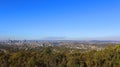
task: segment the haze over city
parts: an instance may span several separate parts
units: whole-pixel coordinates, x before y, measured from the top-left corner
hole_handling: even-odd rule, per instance
[[[0,39],[27,39],[54,40],[120,40],[120,30],[119,32],[120,26],[120,3],[119,5],[120,1],[118,0],[33,0],[12,0],[8,1],[4,0],[1,0],[0,3]]]

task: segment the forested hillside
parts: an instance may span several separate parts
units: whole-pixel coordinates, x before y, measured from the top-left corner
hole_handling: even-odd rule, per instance
[[[120,45],[115,45],[117,46],[112,47],[114,46],[109,46],[105,48],[106,49],[100,51],[92,50],[84,52],[79,51],[75,50],[77,51],[70,51],[63,49],[65,50],[61,49],[63,50],[57,49],[59,50],[54,50],[50,47],[47,47],[42,50],[43,51],[35,50],[20,50],[14,51],[16,50],[12,51],[8,50],[5,51],[1,50],[0,53],[0,67],[120,67]]]

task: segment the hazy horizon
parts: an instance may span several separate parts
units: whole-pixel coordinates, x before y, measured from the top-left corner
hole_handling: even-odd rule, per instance
[[[118,36],[114,37],[95,37],[97,38],[89,37],[83,37],[79,38],[81,37],[76,38],[62,37],[50,37],[36,38],[27,38],[15,37],[10,37],[12,38],[8,37],[4,38],[6,37],[0,37],[0,40],[107,40],[120,41],[120,37],[116,37]]]

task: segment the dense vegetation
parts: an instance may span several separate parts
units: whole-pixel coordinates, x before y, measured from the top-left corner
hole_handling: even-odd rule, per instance
[[[105,49],[100,51],[93,50],[84,52],[77,51],[63,50],[57,49],[59,50],[52,49],[52,47],[47,47],[42,50],[43,51],[35,50],[25,50],[9,51],[11,50],[3,51],[1,49],[0,54],[0,67],[120,67],[120,45],[117,45],[113,47],[109,46]]]

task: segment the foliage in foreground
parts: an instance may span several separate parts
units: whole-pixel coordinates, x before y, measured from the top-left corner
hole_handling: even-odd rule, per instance
[[[54,50],[50,47],[45,48],[41,51],[33,50],[35,51],[28,51],[22,50],[14,52],[10,52],[8,51],[6,52],[0,51],[0,67],[120,67],[120,45],[118,45],[113,47],[109,46],[105,49],[100,51],[93,50],[85,52],[80,52],[76,51],[72,52],[64,51],[56,51]]]

